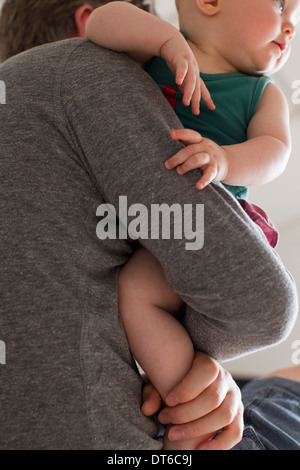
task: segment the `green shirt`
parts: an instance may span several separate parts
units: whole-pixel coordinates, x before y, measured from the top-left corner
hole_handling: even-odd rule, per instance
[[[191,108],[182,104],[182,96],[175,82],[175,78],[164,60],[158,57],[154,57],[146,64],[145,69],[160,87],[177,114],[184,127],[196,130],[203,136],[212,140],[220,146],[238,144],[246,141],[249,122],[253,116],[266,85],[272,81],[268,76],[259,77],[251,76],[240,73],[200,74],[208,89],[216,106],[214,111],[208,109],[205,103],[201,101],[201,111],[199,116],[192,115]],[[235,197],[246,199],[248,195],[248,188],[244,186],[234,186],[223,184]]]

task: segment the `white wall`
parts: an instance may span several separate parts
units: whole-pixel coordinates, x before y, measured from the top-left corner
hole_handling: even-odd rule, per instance
[[[300,162],[300,104],[292,103],[292,96],[295,91],[291,86],[295,81],[300,79],[300,56],[296,52],[300,45],[300,38],[296,36],[292,54],[287,65],[277,75],[273,77],[283,91],[290,106],[293,147],[291,158],[288,167],[282,176],[270,184],[257,188],[252,188],[250,192],[250,200],[266,210],[280,232],[280,240],[277,250],[283,262],[294,278],[300,289]],[[286,341],[279,345],[224,364],[227,369],[236,376],[243,377],[257,377],[278,368],[292,365],[292,356],[295,351],[292,347],[295,340],[300,341],[300,318],[298,318],[292,333]],[[178,25],[174,0],[156,0],[158,14],[176,26]]]
[[[299,295],[300,281],[300,188],[299,182],[300,166],[299,156],[300,151],[300,112],[294,114],[291,123],[291,129],[293,141],[293,149],[291,158],[288,166],[284,174],[277,180],[264,187],[251,189],[250,199],[265,208],[278,228],[280,235],[279,245],[276,249],[286,267],[295,279]],[[232,373],[241,377],[249,376],[253,377],[267,373],[274,369],[293,365],[292,358],[295,349],[292,347],[295,341],[300,341],[300,316],[299,316],[292,332],[286,341],[279,345],[226,364],[226,368]],[[299,79],[300,77],[300,66],[299,68]]]

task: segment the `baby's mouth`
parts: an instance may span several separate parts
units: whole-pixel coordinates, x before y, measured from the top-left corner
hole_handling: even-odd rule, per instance
[[[286,50],[288,46],[287,45],[285,42],[281,42],[273,41],[272,42],[277,45],[281,52],[283,54]]]

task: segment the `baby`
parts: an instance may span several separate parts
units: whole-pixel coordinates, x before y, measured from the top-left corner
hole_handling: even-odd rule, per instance
[[[159,85],[178,115],[185,129],[171,130],[171,138],[180,140],[186,146],[165,163],[166,169],[175,169],[180,175],[198,168],[203,173],[196,186],[200,191],[213,181],[222,182],[235,197],[244,199],[246,208],[247,186],[261,185],[273,180],[283,172],[290,155],[290,141],[288,107],[282,93],[267,75],[279,70],[288,58],[296,24],[300,17],[300,0],[176,0],[181,32],[166,22],[129,4],[122,2],[113,2],[94,11],[89,19],[86,32],[89,39],[102,46],[126,53],[139,64],[144,67]],[[180,296],[169,288],[161,266],[149,252],[142,248],[137,250],[121,271],[119,278],[119,309],[131,351],[161,395],[164,400],[169,390],[183,378],[190,368],[194,357],[194,349],[190,337],[175,316],[185,307]],[[200,440],[170,442],[166,431],[164,441],[164,449],[197,449]],[[232,318],[232,322],[238,322],[239,318]],[[205,439],[213,437],[209,433]],[[200,110],[200,98],[203,102]]]

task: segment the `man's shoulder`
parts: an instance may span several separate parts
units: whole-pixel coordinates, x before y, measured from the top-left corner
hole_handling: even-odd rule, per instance
[[[53,60],[55,56],[60,57],[70,54],[78,47],[80,47],[83,43],[87,43],[88,41],[81,38],[73,38],[41,45],[27,50],[23,52],[11,57],[1,64],[0,70],[4,70],[13,68],[17,68],[20,66],[27,66],[25,64],[38,65],[42,68],[46,62],[49,67],[53,64]]]
[[[113,52],[102,48],[83,38],[72,38],[41,45],[25,51],[14,56],[8,59],[0,65],[0,72],[15,70],[26,70],[26,73],[32,70],[33,72],[39,69],[43,71],[52,72],[50,71],[69,62],[67,61],[77,61],[76,64],[78,68],[82,68],[82,64],[90,60],[94,60],[95,56],[103,55],[105,56],[114,54]]]
[[[16,55],[8,59],[0,65],[0,76],[7,77],[10,81],[16,79],[23,82],[30,77],[34,81],[39,81],[51,76],[51,74],[56,73],[57,70],[63,62],[67,62],[69,56],[73,53],[76,48],[81,46],[83,42],[88,42],[83,39],[75,38],[46,44],[32,48]]]
[[[124,54],[118,53],[101,47],[83,38],[72,38],[38,46],[11,57],[0,65],[0,79],[5,80],[13,86],[18,86],[21,84],[23,88],[27,85],[32,87],[35,86],[39,88],[51,83],[59,83],[63,82],[66,86],[77,83],[79,87],[94,80],[96,75],[101,71],[109,74],[113,74],[120,64],[125,64],[130,62],[130,67],[134,67],[134,63]]]

